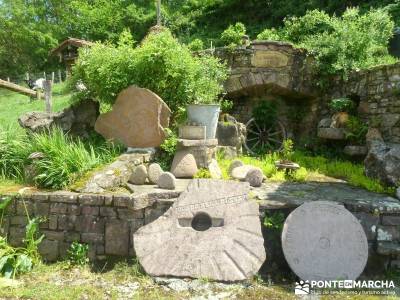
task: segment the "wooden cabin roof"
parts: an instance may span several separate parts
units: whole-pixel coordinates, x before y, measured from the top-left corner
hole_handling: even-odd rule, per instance
[[[56,49],[51,50],[50,55],[58,55],[67,47],[71,45],[79,48],[80,47],[88,46],[89,47],[93,45],[95,43],[88,41],[84,40],[75,38],[68,38],[68,39],[64,41],[55,48]]]

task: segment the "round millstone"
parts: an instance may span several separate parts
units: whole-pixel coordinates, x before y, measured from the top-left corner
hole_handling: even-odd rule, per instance
[[[303,204],[292,212],[288,217],[285,222],[282,234],[282,246],[285,257],[292,270],[303,280],[335,280],[342,279],[355,280],[363,271],[367,261],[368,255],[368,248],[367,239],[364,231],[358,220],[348,211],[342,206],[335,203],[324,201],[316,201]]]

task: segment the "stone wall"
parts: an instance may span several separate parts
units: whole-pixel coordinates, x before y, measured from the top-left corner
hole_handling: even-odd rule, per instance
[[[246,123],[251,117],[252,110],[260,100],[277,101],[279,109],[278,116],[288,129],[289,136],[298,140],[302,138],[315,138],[318,121],[330,114],[326,105],[334,98],[349,96],[359,102],[359,114],[368,122],[369,126],[379,128],[386,142],[400,143],[400,63],[392,65],[378,67],[352,73],[347,81],[336,78],[332,78],[330,87],[323,91],[316,85],[320,80],[317,74],[313,74],[312,67],[312,57],[303,49],[294,48],[291,44],[269,41],[253,41],[249,46],[231,51],[224,48],[214,50],[214,55],[224,60],[230,68],[230,75],[225,84],[227,98],[234,101],[233,115],[241,122]]]
[[[134,256],[132,237],[133,233],[142,226],[151,222],[163,214],[172,204],[175,199],[179,196],[180,192],[166,191],[161,193],[150,193],[137,195],[121,194],[105,194],[101,195],[66,192],[38,193],[21,196],[14,196],[12,203],[7,209],[0,232],[1,235],[7,235],[10,243],[14,246],[21,246],[27,220],[25,210],[25,205],[31,217],[40,215],[45,220],[40,226],[40,231],[46,236],[40,246],[40,250],[46,262],[64,258],[69,247],[74,240],[89,244],[90,258],[94,260],[104,259],[108,256],[116,256],[125,257]],[[370,255],[367,272],[374,271],[378,272],[384,270],[390,262],[397,263],[400,252],[400,209],[389,201],[388,204],[367,205],[364,201],[360,200],[351,205],[344,205],[360,220],[368,239]],[[279,243],[271,243],[271,234],[263,225],[263,231],[268,259],[264,268],[268,273],[274,266],[286,264]],[[261,202],[260,207],[261,223],[265,214],[280,211],[287,215],[298,205],[290,205],[273,201],[273,206]]]
[[[347,81],[336,79],[333,83],[333,87],[331,91],[331,98],[346,97],[351,97],[359,102],[358,112],[368,123],[370,127],[378,128],[386,142],[400,143],[400,63],[391,65],[378,67],[353,73]]]

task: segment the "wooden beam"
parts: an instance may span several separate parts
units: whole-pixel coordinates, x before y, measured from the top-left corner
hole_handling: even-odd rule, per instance
[[[30,97],[37,97],[39,100],[40,98],[40,92],[21,86],[7,81],[3,80],[0,79],[0,88],[4,88],[18,93],[23,94]]]

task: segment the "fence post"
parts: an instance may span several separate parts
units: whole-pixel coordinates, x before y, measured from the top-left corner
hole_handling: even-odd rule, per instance
[[[45,76],[43,78],[47,80],[46,76],[46,72],[43,72],[43,76]]]
[[[8,77],[7,76],[7,81],[10,82],[10,78]]]
[[[51,81],[52,79],[52,84],[54,84],[55,76],[55,72],[52,72],[52,74],[51,79],[52,77]]]
[[[59,83],[62,83],[62,74],[60,68],[58,71],[58,75]]]
[[[29,82],[30,77],[29,76],[29,72],[27,72],[26,75],[26,80],[28,80]]]
[[[47,113],[51,113],[52,109],[52,82],[51,80],[48,80],[44,81],[44,94],[46,106],[46,111]]]

